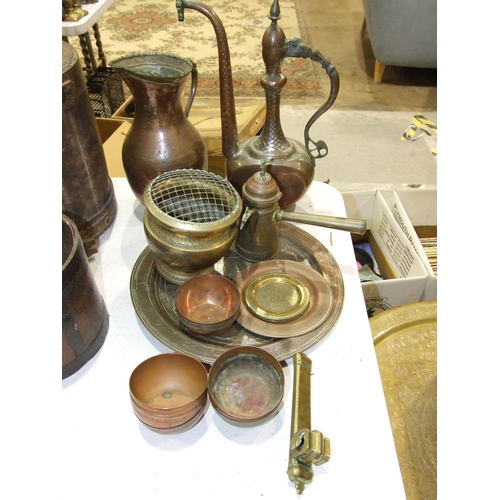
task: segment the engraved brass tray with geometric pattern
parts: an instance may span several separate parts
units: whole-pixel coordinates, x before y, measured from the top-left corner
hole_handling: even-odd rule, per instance
[[[197,336],[181,329],[174,303],[175,293],[180,286],[169,282],[160,276],[155,267],[155,258],[148,246],[138,258],[131,273],[130,286],[131,299],[137,315],[149,332],[162,343],[175,351],[190,355],[203,362],[212,363],[223,353],[234,347],[246,345],[254,346],[264,349],[280,361],[290,358],[297,352],[303,351],[314,345],[327,335],[339,318],[344,303],[344,284],[341,270],[330,252],[313,236],[292,224],[280,221],[279,251],[275,258],[295,261],[311,267],[323,275],[331,287],[334,303],[331,313],[322,324],[310,332],[291,338],[268,338],[250,331],[236,323],[227,331],[222,334],[208,337]],[[253,263],[243,260],[233,249],[214,266],[214,272],[231,279],[242,269]]]

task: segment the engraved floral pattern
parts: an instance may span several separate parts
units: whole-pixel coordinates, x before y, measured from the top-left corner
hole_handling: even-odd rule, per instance
[[[132,53],[143,52],[165,52],[192,59],[197,64],[199,75],[197,95],[203,97],[219,97],[218,57],[216,39],[212,24],[204,15],[191,9],[185,9],[183,22],[178,21],[175,0],[169,0],[161,3],[148,0],[116,0],[115,4],[100,18],[99,25],[103,47],[107,61]],[[240,0],[233,2],[210,0],[204,4],[212,8],[221,20],[226,31],[231,57],[235,97],[265,97],[259,78],[266,72],[261,53],[261,39],[270,22],[268,18],[272,0]],[[319,74],[323,70],[319,64],[300,58],[285,58],[281,70],[288,80],[282,94],[283,98],[296,99],[313,97],[324,98],[321,88]],[[288,39],[300,38],[303,43],[308,44],[307,29],[303,21],[300,4],[302,0],[280,0],[281,18],[278,22]],[[80,53],[78,37],[70,37],[70,41]]]

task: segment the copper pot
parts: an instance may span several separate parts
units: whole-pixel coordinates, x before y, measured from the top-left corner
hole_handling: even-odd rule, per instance
[[[117,206],[113,186],[108,171],[101,139],[76,50],[68,43],[62,41],[62,208],[62,212],[74,221],[78,229],[88,254],[93,253],[92,247],[95,241],[112,223],[116,215]]]
[[[109,320],[107,308],[94,280],[78,229],[73,221],[63,214],[62,219],[62,379],[66,378],[81,369],[88,361],[94,357],[103,344],[106,337],[109,325]]]

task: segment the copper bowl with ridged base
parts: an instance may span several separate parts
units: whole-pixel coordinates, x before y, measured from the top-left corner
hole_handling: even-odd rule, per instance
[[[192,422],[197,422],[207,403],[207,393],[208,373],[204,365],[196,359],[188,355],[177,353],[165,353],[147,359],[138,365],[132,373],[129,382],[129,388],[131,401],[134,412],[141,422],[150,428],[159,431],[181,429]]]

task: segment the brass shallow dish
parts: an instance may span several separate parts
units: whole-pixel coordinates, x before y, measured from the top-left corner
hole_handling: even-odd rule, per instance
[[[287,338],[300,336],[319,327],[328,317],[334,306],[334,301],[330,285],[324,276],[310,267],[298,262],[284,259],[274,259],[272,260],[255,263],[239,272],[234,278],[235,283],[242,295],[255,278],[270,273],[278,275],[290,275],[299,279],[309,291],[310,297],[305,311],[299,316],[287,322],[271,323],[252,314],[244,300],[241,305],[240,314],[237,319],[238,323],[249,330],[265,337],[276,338]]]
[[[369,319],[394,439],[407,499],[414,500],[426,498],[434,500],[437,496],[437,301],[426,301],[408,304],[384,311]]]
[[[253,279],[246,288],[244,296],[246,305],[251,312],[256,316],[266,321],[277,322],[288,321],[299,316],[305,311],[309,304],[310,296],[309,290],[305,284],[294,276],[284,273],[268,273]]]
[[[276,258],[296,261],[309,266],[319,272],[329,283],[333,299],[333,308],[325,321],[310,332],[297,337],[287,338],[269,338],[256,334],[237,323],[224,333],[207,337],[186,333],[180,328],[179,319],[175,309],[174,297],[179,285],[168,282],[156,270],[154,256],[148,246],[139,256],[131,273],[130,290],[132,303],[139,318],[149,332],[159,341],[172,349],[192,356],[201,361],[212,364],[221,354],[234,347],[248,345],[259,347],[267,351],[280,361],[290,358],[296,353],[310,348],[326,336],[338,320],[343,306],[344,298],[344,284],[341,270],[330,252],[315,238],[303,230],[289,223],[280,222],[280,249]],[[243,259],[234,251],[230,250],[215,266],[215,272],[232,279],[239,271],[252,264]]]

